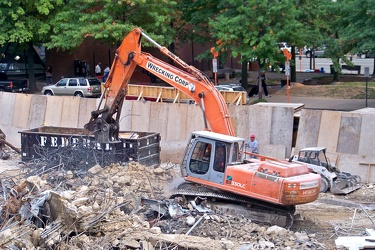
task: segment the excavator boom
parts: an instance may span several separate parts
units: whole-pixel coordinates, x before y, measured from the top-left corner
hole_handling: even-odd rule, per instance
[[[209,78],[196,68],[188,65],[166,48],[159,45],[138,28],[136,28],[125,37],[120,47],[117,49],[112,67],[105,85],[105,100],[104,108],[93,111],[90,121],[84,127],[93,132],[96,137],[96,141],[101,143],[118,142],[119,124],[123,102],[127,93],[128,83],[137,65],[141,67],[188,95],[202,108],[205,124],[205,129],[228,135],[234,135],[234,131],[230,119],[225,100]],[[147,53],[141,51],[141,40],[142,36],[159,48],[161,52],[173,60],[182,69],[178,68],[158,59]]]

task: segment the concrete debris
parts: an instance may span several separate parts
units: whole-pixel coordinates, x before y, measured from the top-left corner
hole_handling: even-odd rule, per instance
[[[340,249],[345,248],[350,250],[369,249],[374,249],[375,247],[375,230],[373,229],[366,229],[366,235],[364,236],[358,236],[338,237],[335,241],[336,247]]]
[[[0,159],[5,160],[9,159],[10,155],[8,154],[4,151],[6,139],[6,136],[0,128]]]
[[[21,150],[18,148],[17,148],[7,141],[6,140],[6,136],[4,132],[0,129],[0,159],[4,160],[8,160],[10,158],[10,154],[4,151],[5,147],[6,146],[7,146],[12,149],[19,154],[21,154]]]
[[[118,249],[234,249],[240,250],[257,249],[325,249],[323,245],[311,235],[304,232],[294,232],[275,226],[267,226],[254,223],[240,215],[236,216],[217,214],[201,204],[183,202],[177,198],[166,200],[164,190],[171,187],[174,179],[179,178],[177,169],[161,167],[153,168],[132,162],[123,165],[113,164],[103,167],[96,165],[83,173],[78,169],[57,168],[53,171],[41,171],[40,175],[21,178],[18,183],[4,182],[3,192],[7,194],[0,201],[0,248],[21,249]]]

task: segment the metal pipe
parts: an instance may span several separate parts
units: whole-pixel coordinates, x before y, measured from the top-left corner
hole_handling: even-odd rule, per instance
[[[201,217],[200,218],[189,230],[185,235],[189,235],[194,228],[201,222],[204,217],[204,215]]]
[[[373,220],[367,212],[365,208],[364,208],[362,204],[359,204],[359,205],[366,215],[370,220],[371,221],[374,226],[375,224]]]
[[[147,40],[158,48],[160,49],[162,46],[160,45],[155,41],[143,32],[142,31],[142,36],[146,38]]]
[[[203,113],[204,123],[205,129],[208,130],[208,128],[206,114],[204,102],[204,92],[202,92],[197,95],[199,96],[201,100],[200,105],[201,103],[201,108]]]
[[[103,98],[104,97],[107,90],[107,88],[104,88],[104,90],[100,98],[99,105],[98,103],[97,111],[99,111],[101,104],[102,104]]]

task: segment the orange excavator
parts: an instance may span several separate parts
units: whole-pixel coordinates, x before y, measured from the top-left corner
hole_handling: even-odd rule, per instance
[[[113,64],[106,83],[104,92],[105,100],[104,108],[100,108],[103,100],[101,99],[98,109],[92,112],[92,118],[84,127],[94,133],[97,143],[111,143],[119,140],[119,123],[122,105],[126,95],[129,81],[136,67],[139,66],[188,95],[201,107],[205,123],[203,131],[192,132],[181,163],[181,172],[185,182],[176,189],[173,196],[181,195],[185,197],[204,197],[215,201],[211,206],[226,213],[242,214],[256,221],[282,226],[288,228],[292,225],[295,206],[316,200],[319,194],[320,176],[310,172],[306,165],[298,163],[279,160],[259,155],[260,160],[249,161],[245,159],[245,140],[235,136],[233,128],[225,101],[210,79],[202,72],[184,62],[166,48],[161,46],[149,37],[140,29],[136,28],[125,37],[121,45],[117,50]],[[174,61],[178,68],[156,58],[149,54],[141,51],[141,41],[142,37],[146,38],[150,43],[159,48],[162,53]]]

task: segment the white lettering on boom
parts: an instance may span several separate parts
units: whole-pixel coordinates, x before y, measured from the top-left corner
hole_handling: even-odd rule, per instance
[[[167,70],[160,67],[156,65],[151,62],[147,62],[145,67],[151,71],[151,73],[157,73],[155,74],[169,79],[182,86],[187,87],[191,83],[185,79],[184,79],[179,76],[175,75]]]

